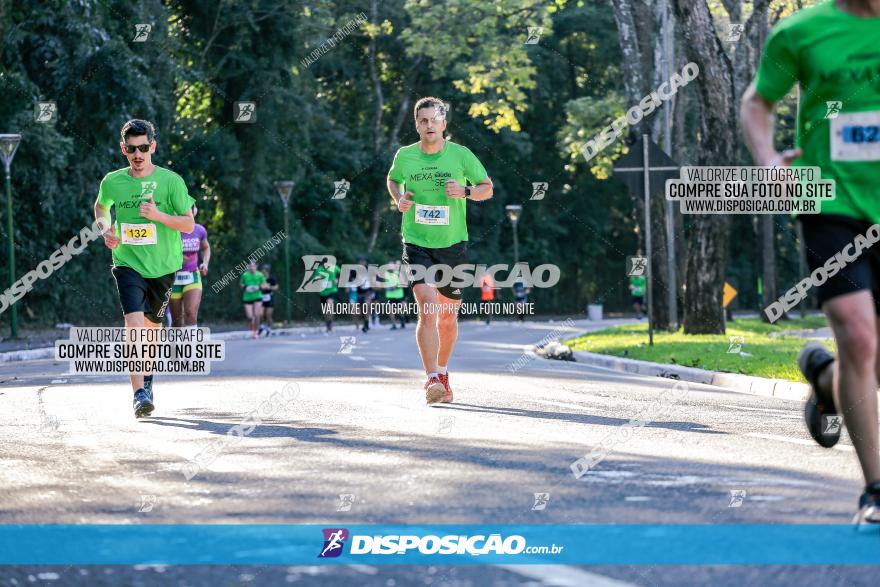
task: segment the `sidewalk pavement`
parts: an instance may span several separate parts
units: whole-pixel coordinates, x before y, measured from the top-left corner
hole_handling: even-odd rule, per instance
[[[771,379],[746,375],[712,371],[689,367],[661,364],[639,360],[622,358],[583,351],[573,351],[576,361],[594,366],[643,375],[664,377],[678,380],[711,385],[748,394],[802,401],[809,397],[810,389],[807,384],[778,379]]]
[[[55,346],[41,348],[11,351],[0,353],[0,364],[18,361],[25,361],[55,358]],[[319,326],[307,326],[273,329],[270,336],[277,336],[317,334],[324,332],[325,327],[321,325]],[[211,333],[211,340],[238,340],[251,338],[252,334],[250,330],[244,331],[231,331],[216,333]]]
[[[643,375],[664,377],[672,379],[715,386],[743,393],[793,400],[804,401],[810,397],[810,388],[808,384],[780,379],[774,379],[715,371],[618,357],[584,351],[572,351],[576,361],[598,367]],[[777,335],[795,336],[809,340],[825,341],[834,339],[829,327],[812,330],[800,330],[786,331]]]

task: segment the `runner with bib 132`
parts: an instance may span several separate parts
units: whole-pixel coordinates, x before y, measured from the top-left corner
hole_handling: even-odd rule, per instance
[[[170,170],[154,165],[150,159],[156,150],[155,129],[149,121],[133,119],[122,126],[120,148],[130,166],[110,173],[102,179],[94,209],[95,217],[110,225],[110,210],[115,209],[115,224],[103,234],[106,246],[112,250],[112,274],[115,279],[126,328],[161,328],[170,297],[175,274],[183,262],[181,234],[194,231],[195,223],[191,210],[195,202],[181,177]],[[154,409],[152,385],[153,374],[131,373],[130,378],[134,394],[133,405],[135,417],[149,416]]]

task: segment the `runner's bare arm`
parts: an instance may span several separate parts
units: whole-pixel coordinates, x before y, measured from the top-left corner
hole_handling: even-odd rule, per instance
[[[115,235],[115,230],[112,224],[109,207],[100,204],[97,199],[94,205],[94,213],[96,221],[100,221],[109,227],[103,234],[106,246],[112,249],[116,247],[120,242],[120,238]]]
[[[202,262],[200,266],[200,270],[207,272],[210,260],[211,254],[211,248],[207,239],[207,238],[201,242],[200,246],[200,250],[202,257]]]
[[[471,193],[468,199],[475,201],[483,201],[492,198],[494,188],[491,179],[487,177],[480,182],[470,188]],[[465,188],[455,180],[448,180],[446,186],[446,192],[448,197],[465,197]]]
[[[387,188],[390,196],[393,202],[397,204],[403,193],[402,189],[400,185],[389,177],[387,177]]]
[[[152,196],[148,200],[140,203],[140,213],[143,217],[160,223],[174,230],[184,233],[188,233],[193,231],[195,226],[195,220],[190,209],[183,215],[177,216],[167,214],[158,209]]]
[[[747,89],[743,96],[740,111],[740,119],[746,144],[757,165],[762,166],[788,166],[801,155],[801,149],[793,149],[787,150],[780,154],[776,150],[773,143],[774,120],[773,111],[775,104],[767,101],[757,93],[754,81]]]
[[[400,185],[389,177],[387,179],[387,187],[390,195],[396,207],[402,212],[406,212],[412,205],[412,198],[413,194],[410,192],[403,192],[401,185]]]

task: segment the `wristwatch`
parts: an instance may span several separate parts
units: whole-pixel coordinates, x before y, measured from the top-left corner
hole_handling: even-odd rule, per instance
[[[464,190],[465,196],[468,200],[470,197],[472,192],[470,186],[465,186]]]

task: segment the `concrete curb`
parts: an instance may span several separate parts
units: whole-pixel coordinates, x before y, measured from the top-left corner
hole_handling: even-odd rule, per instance
[[[9,362],[39,360],[46,359],[53,359],[55,355],[54,346],[32,349],[12,351],[0,353],[0,364]],[[271,336],[286,336],[298,334],[316,334],[324,331],[325,326],[318,326],[314,327],[297,327],[277,329],[272,331]],[[251,338],[251,331],[231,331],[211,334],[211,340],[238,340]]]
[[[0,353],[0,363],[19,361],[26,361],[50,358],[54,358],[54,347],[45,347],[43,348],[11,351]]]
[[[743,393],[783,399],[803,401],[809,397],[810,389],[807,384],[778,379],[771,379],[745,375],[711,371],[688,367],[654,363],[646,361],[616,357],[583,351],[574,351],[576,360],[582,363],[642,375],[665,377],[690,382],[711,385]]]

